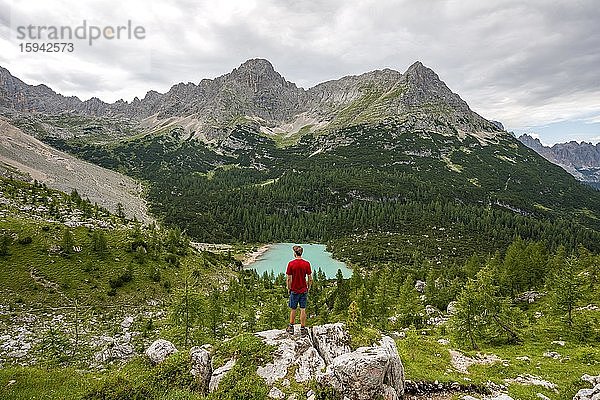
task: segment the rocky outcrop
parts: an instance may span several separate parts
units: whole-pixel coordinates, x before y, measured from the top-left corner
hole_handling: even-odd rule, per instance
[[[263,378],[268,385],[273,385],[286,377],[291,368],[295,368],[294,379],[300,383],[315,379],[321,384],[332,388],[351,400],[371,399],[381,395],[386,399],[398,399],[404,392],[404,370],[394,340],[384,335],[377,345],[369,347],[363,347],[351,352],[349,345],[349,336],[341,323],[313,327],[308,337],[293,336],[280,329],[256,333],[265,343],[276,347],[273,362],[257,367],[257,374]]]
[[[285,388],[290,387],[292,380],[300,384],[312,381],[333,389],[349,400],[364,400],[382,397],[387,400],[399,399],[404,394],[405,388],[404,370],[394,340],[384,335],[377,344],[352,351],[349,345],[350,338],[342,323],[313,326],[308,336],[290,335],[284,330],[271,330],[255,333],[265,344],[274,347],[273,360],[267,364],[257,366],[256,372],[270,388],[269,398],[280,399],[285,398]],[[210,344],[190,349],[191,374],[197,380],[204,392],[214,392],[219,388],[219,384],[236,365],[236,358],[231,358],[218,368],[214,368]],[[163,339],[158,339],[146,350],[146,354],[154,364],[158,364],[177,351],[173,344]]]
[[[163,339],[158,339],[152,343],[145,353],[148,357],[152,363],[157,364],[161,363],[170,355],[178,351],[177,350],[173,343]]]
[[[328,365],[325,373],[316,377],[319,383],[333,388],[347,398],[353,400],[367,400],[382,396],[386,399],[397,399],[404,394],[404,373],[395,344],[391,338],[384,336],[378,346],[362,347],[352,352],[340,355],[332,360],[331,364]]]
[[[578,391],[573,400],[600,400],[600,376],[591,376],[586,374],[582,376],[581,380],[586,381],[592,384],[593,388],[585,388]]]
[[[292,366],[298,366],[297,375],[303,381],[315,376],[314,374],[310,374],[311,366],[325,366],[324,361],[315,349],[309,336],[303,337],[292,336],[288,334],[283,330],[271,330],[256,333],[267,345],[271,345],[276,347],[273,357],[273,362],[258,367],[257,374],[263,378],[268,385],[270,385],[284,378],[288,373],[288,369]]]
[[[94,354],[94,358],[96,362],[103,364],[112,361],[121,360],[126,360],[132,357],[135,351],[132,345],[128,343],[122,344],[117,343],[98,352]]]

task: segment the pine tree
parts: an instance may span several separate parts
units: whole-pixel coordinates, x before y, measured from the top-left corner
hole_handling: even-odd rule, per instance
[[[68,228],[64,228],[60,246],[63,253],[68,254],[69,254],[73,253],[75,242],[73,234]]]
[[[414,287],[414,281],[412,277],[408,276],[400,288],[398,293],[396,311],[400,319],[400,323],[402,327],[409,327],[411,324],[418,328],[422,327],[423,323],[423,317],[425,312],[424,307],[418,294]]]
[[[106,236],[103,231],[99,230],[95,230],[92,235],[92,250],[97,253],[101,254],[105,253],[108,249],[108,246]]]
[[[360,326],[360,310],[356,301],[354,299],[350,304],[348,311],[348,317],[346,321],[346,325],[351,332],[358,330]]]
[[[556,314],[564,317],[569,327],[573,326],[573,312],[577,304],[582,297],[582,280],[578,266],[578,261],[576,257],[572,256],[566,259],[561,254],[557,254],[554,258],[554,273],[549,283],[549,285],[552,295],[552,300],[553,308]]]

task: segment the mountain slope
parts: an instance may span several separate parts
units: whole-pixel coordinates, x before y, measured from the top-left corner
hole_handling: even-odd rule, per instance
[[[0,119],[0,131],[3,135],[0,139],[0,172],[11,175],[23,175],[53,188],[69,193],[75,190],[82,196],[88,198],[91,202],[113,210],[117,210],[117,203],[121,203],[126,214],[132,218],[136,217],[143,221],[150,221],[145,202],[141,198],[141,185],[129,177],[84,161],[63,152],[57,150],[24,133],[4,120]]]

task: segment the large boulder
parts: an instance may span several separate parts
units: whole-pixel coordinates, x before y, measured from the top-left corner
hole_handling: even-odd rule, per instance
[[[121,361],[126,360],[130,358],[134,355],[134,347],[130,344],[113,344],[115,345],[105,348],[105,349],[94,354],[94,359],[99,363],[103,364],[112,361]]]
[[[340,355],[345,354],[350,352],[350,338],[342,323],[337,323],[311,327],[314,346],[325,362],[326,364],[330,364],[334,358]]]
[[[191,375],[193,376],[201,383],[202,389],[205,393],[207,391],[210,381],[212,372],[211,363],[211,356],[207,346],[197,347],[198,346],[190,348],[190,356],[192,367],[190,371]]]
[[[385,335],[378,346],[362,347],[352,352],[339,355],[328,365],[325,373],[319,375],[317,379],[319,383],[333,388],[344,396],[351,400],[369,400],[381,396],[387,399],[394,399],[402,396],[404,392],[404,371],[393,340]]]
[[[169,356],[177,351],[177,350],[173,343],[163,339],[158,339],[151,344],[148,348],[145,353],[148,356],[152,363],[157,364],[161,363]]]

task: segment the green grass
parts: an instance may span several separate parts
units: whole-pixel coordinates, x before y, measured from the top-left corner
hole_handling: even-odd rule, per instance
[[[99,374],[78,371],[72,368],[56,369],[47,370],[34,367],[11,367],[0,369],[0,398],[7,400],[57,399],[68,399],[81,398],[87,391],[90,385],[93,385],[100,376]],[[10,381],[15,381],[12,385]]]
[[[589,343],[581,343],[571,338],[567,339],[564,335],[564,327],[550,326],[551,322],[539,321],[537,325],[528,327],[523,333],[524,343],[519,345],[482,345],[479,351],[463,351],[467,356],[475,357],[477,353],[493,354],[505,361],[487,365],[476,364],[468,367],[469,375],[458,372],[452,365],[448,349],[457,349],[456,344],[452,342],[447,346],[439,344],[437,340],[445,336],[430,330],[428,335],[422,335],[414,331],[409,331],[406,338],[397,340],[397,347],[405,368],[406,378],[415,381],[458,382],[465,385],[473,384],[484,388],[488,381],[508,386],[508,394],[517,400],[537,400],[537,393],[541,393],[553,399],[572,399],[578,390],[590,386],[580,380],[582,374],[600,375],[600,349],[595,342]],[[505,379],[513,379],[520,375],[532,375],[557,385],[557,392],[540,386],[509,383]],[[564,347],[551,342],[560,338],[554,334],[561,331],[566,342]],[[543,355],[549,351],[555,351],[561,355],[561,359],[554,359]],[[536,334],[535,330],[544,330],[548,334],[544,337]],[[529,356],[530,361],[517,360],[517,357]]]

